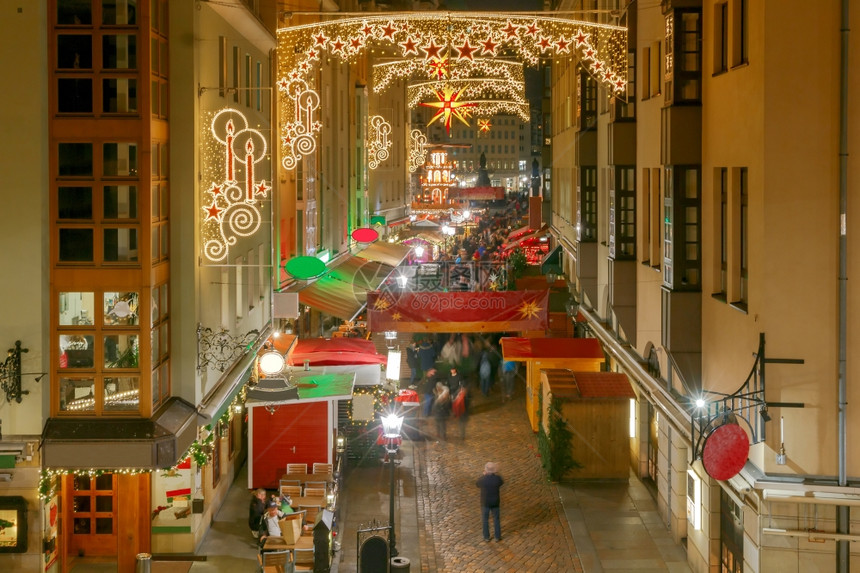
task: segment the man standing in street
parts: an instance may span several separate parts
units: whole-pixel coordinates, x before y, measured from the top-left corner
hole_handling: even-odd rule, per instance
[[[253,492],[249,507],[249,515],[248,524],[252,534],[255,538],[259,538],[259,527],[261,518],[266,511],[267,493],[265,489],[260,488]]]
[[[488,520],[490,512],[493,514],[494,528],[496,541],[501,541],[500,514],[500,488],[504,482],[501,476],[497,474],[498,468],[496,463],[492,462],[486,462],[483,474],[477,481],[476,484],[481,490],[481,505],[482,517],[483,537],[485,541],[490,541],[490,533]]]

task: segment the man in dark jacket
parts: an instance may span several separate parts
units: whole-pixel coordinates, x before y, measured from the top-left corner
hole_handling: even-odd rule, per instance
[[[253,492],[249,507],[249,515],[248,524],[252,534],[255,538],[259,538],[259,527],[262,516],[266,512],[267,494],[265,489],[260,488]]]
[[[476,484],[481,490],[481,503],[483,535],[485,541],[490,541],[490,533],[488,519],[491,512],[493,517],[496,541],[501,541],[500,514],[500,488],[504,482],[501,476],[497,475],[497,465],[493,462],[486,462],[483,474],[477,481]]]

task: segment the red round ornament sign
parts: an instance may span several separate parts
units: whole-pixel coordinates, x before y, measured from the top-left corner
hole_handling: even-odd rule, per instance
[[[726,480],[738,474],[745,464],[749,453],[749,439],[745,431],[738,424],[724,424],[711,432],[705,441],[702,457],[703,465],[708,475],[717,480]]]
[[[358,228],[352,232],[351,236],[356,242],[363,243],[371,243],[378,239],[379,233],[375,230],[371,228]]]

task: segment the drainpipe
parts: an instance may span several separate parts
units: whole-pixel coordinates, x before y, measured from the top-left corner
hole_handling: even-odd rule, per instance
[[[846,468],[847,464],[846,444],[847,440],[846,417],[847,405],[846,371],[847,353],[847,199],[848,141],[847,137],[848,115],[849,0],[841,0],[840,46],[839,159],[839,209],[840,213],[839,230],[839,293],[838,312],[839,316],[838,401],[838,486],[847,486]],[[838,573],[849,573],[850,540],[844,538],[837,538],[836,547],[837,569]],[[837,506],[837,533],[846,535],[850,533],[849,506]]]

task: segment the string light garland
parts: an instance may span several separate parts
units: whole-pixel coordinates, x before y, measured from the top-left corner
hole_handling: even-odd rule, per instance
[[[385,120],[383,116],[377,115],[369,117],[368,124],[368,140],[367,144],[368,152],[368,168],[375,169],[383,162],[389,158],[389,150],[392,145],[392,141],[390,137],[392,130],[390,123]]]
[[[56,494],[59,487],[58,479],[68,475],[94,477],[98,477],[105,474],[138,475],[153,472],[149,469],[126,468],[110,469],[99,469],[95,468],[74,470],[66,469],[46,468],[41,470],[38,488],[39,497],[43,502],[47,502]]]
[[[514,58],[535,67],[542,58],[576,57],[581,65],[616,96],[623,99],[627,82],[627,27],[557,17],[469,12],[448,12],[443,16],[434,12],[403,12],[342,18],[287,27],[278,30],[279,53],[283,56],[279,61],[278,82],[281,117],[292,119],[281,126],[282,165],[289,170],[294,169],[300,158],[312,152],[316,147],[315,134],[322,127],[313,115],[320,109],[320,96],[309,83],[323,57],[335,57],[346,63],[354,62],[364,51],[380,49],[381,54],[424,61],[424,69],[438,79],[454,75],[460,66],[469,66],[481,58]],[[422,68],[417,63],[412,66],[392,67],[392,71],[412,74]]]
[[[453,79],[461,79],[481,77],[507,81],[516,84],[523,84],[525,80],[524,75],[524,67],[521,62],[501,59],[483,58],[475,58],[459,64],[451,70],[446,58],[423,59],[415,58],[373,64],[373,91],[380,94],[390,87],[393,82],[401,78],[412,79],[422,79],[426,78],[438,80],[449,77]]]
[[[206,258],[213,262],[221,262],[227,258],[230,247],[237,243],[237,237],[247,237],[256,233],[261,226],[262,218],[258,197],[265,198],[271,188],[264,179],[257,181],[255,171],[256,165],[268,160],[267,139],[260,131],[250,128],[246,117],[240,111],[230,108],[224,108],[214,114],[209,124],[210,138],[203,144],[212,148],[203,166],[205,186],[201,228],[204,239],[203,251]]]

